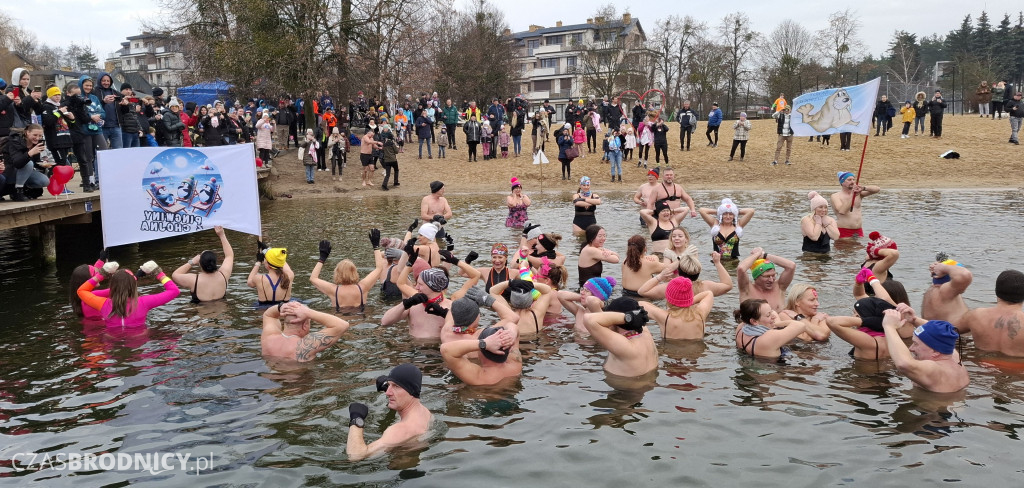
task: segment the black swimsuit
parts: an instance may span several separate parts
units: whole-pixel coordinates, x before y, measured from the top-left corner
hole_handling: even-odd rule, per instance
[[[401,299],[403,296],[401,291],[397,285],[391,279],[391,273],[395,265],[391,265],[388,269],[384,280],[381,285],[381,294],[386,299]]]
[[[579,284],[581,289],[588,279],[600,277],[603,270],[603,262],[599,261],[593,265],[586,267],[578,266]]]
[[[574,205],[575,213],[573,224],[584,230],[591,225],[596,225],[597,223],[595,215],[596,205],[592,205],[584,207]]]
[[[191,303],[196,304],[203,302],[198,298],[197,293],[199,274],[196,275],[195,283],[191,290]],[[224,279],[227,286],[227,278],[223,274],[218,271]]]
[[[673,184],[672,194],[670,196],[668,189],[663,181],[661,184],[667,196],[668,197],[657,200],[655,202],[666,202],[666,206],[668,201],[675,201],[681,198],[675,194],[675,184]]]
[[[826,254],[830,252],[830,244],[831,238],[826,232],[822,232],[817,240],[811,240],[806,234],[803,238],[802,251],[807,252]]]
[[[488,272],[487,277],[485,281],[485,290],[489,290],[494,284],[503,282],[508,280],[508,269],[507,267],[500,272],[496,273],[492,267]]]
[[[672,231],[672,229],[666,230],[660,227],[660,222],[656,224],[656,228],[651,234],[651,241],[660,241],[669,239]]]
[[[339,312],[346,311],[356,313],[363,313],[365,306],[363,298],[363,292],[360,285],[356,284],[359,291],[360,300],[360,304],[356,307],[340,307],[338,304],[338,293],[341,285],[336,285],[335,298],[335,312]]]

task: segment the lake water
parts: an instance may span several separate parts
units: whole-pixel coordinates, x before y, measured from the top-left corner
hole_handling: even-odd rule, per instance
[[[436,344],[412,341],[404,324],[383,328],[378,321],[386,308],[372,292],[366,317],[352,317],[356,325],[314,364],[297,371],[275,371],[260,357],[260,314],[251,307],[257,295],[244,284],[255,251],[254,237],[229,232],[237,258],[226,302],[195,306],[184,295],[151,313],[148,336],[116,339],[82,327],[67,307],[67,277],[74,266],[94,260],[101,242],[70,233],[77,227],[59,230],[59,266],[49,269],[29,257],[26,231],[0,233],[1,289],[5,298],[0,343],[0,484],[52,486],[471,486],[597,486],[675,484],[695,486],[881,486],[955,483],[965,486],[1013,486],[1021,476],[1019,432],[1024,425],[1024,362],[994,360],[966,344],[963,358],[973,381],[962,395],[938,396],[917,391],[886,362],[853,361],[844,342],[799,346],[785,364],[750,359],[734,350],[732,311],[738,304],[737,291],[716,299],[704,342],[660,341],[661,363],[654,387],[632,389],[607,378],[601,368],[606,352],[559,326],[523,342],[524,372],[521,381],[502,389],[466,387],[444,368]],[[993,302],[994,277],[1005,268],[1020,268],[1022,195],[1015,191],[898,191],[871,196],[865,204],[866,231],[877,230],[897,240],[902,256],[892,273],[905,284],[915,307],[929,282],[927,267],[937,250],[947,250],[975,273],[966,298],[971,307]],[[323,310],[330,306],[307,281],[322,237],[335,242],[330,265],[347,256],[364,268],[372,262],[365,231],[374,225],[400,236],[418,208],[416,199],[376,195],[359,199],[264,202],[263,218],[269,243],[289,247],[289,260],[297,276],[294,295]],[[851,280],[863,257],[865,240],[843,243],[828,257],[800,256],[799,217],[807,213],[806,192],[693,192],[700,205],[713,207],[725,195],[758,211],[742,239],[743,253],[758,245],[799,263],[795,281],[817,284],[823,311],[833,315],[852,314]],[[367,436],[371,440],[396,419],[372,381],[400,362],[413,362],[424,370],[423,402],[435,415],[435,429],[426,445],[368,461],[348,462],[344,450],[350,401],[368,403]],[[514,243],[518,233],[505,229],[501,194],[450,197],[457,216],[449,225],[461,255],[474,248],[484,255],[492,242]],[[103,453],[190,453],[189,471],[71,470],[57,461],[43,470],[25,469],[30,459],[17,453]],[[208,233],[114,249],[112,258],[131,268],[151,258],[169,271],[203,249],[219,249],[215,235]],[[549,232],[563,232],[571,283],[575,281],[576,241],[569,233],[572,212],[567,195],[537,195],[529,214]],[[626,238],[641,231],[627,194],[608,195],[596,217],[608,230],[608,246],[624,255]],[[684,221],[703,254],[711,248],[706,226],[698,218]],[[195,473],[197,457],[212,457],[212,468]],[[705,277],[714,271],[705,258]]]

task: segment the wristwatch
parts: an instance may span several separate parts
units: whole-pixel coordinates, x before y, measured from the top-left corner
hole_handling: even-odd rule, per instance
[[[365,427],[364,426],[364,419],[360,417],[358,418],[354,418],[356,419],[350,421],[350,427],[355,426],[361,428]]]
[[[486,344],[485,340],[481,339],[480,339],[478,344],[480,350],[485,350],[487,345]]]

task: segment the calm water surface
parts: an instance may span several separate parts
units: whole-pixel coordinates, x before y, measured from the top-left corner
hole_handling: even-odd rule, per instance
[[[346,317],[357,325],[309,368],[276,372],[259,355],[260,314],[252,308],[257,295],[244,284],[255,250],[254,237],[228,232],[237,256],[227,301],[195,306],[184,295],[151,313],[148,335],[125,338],[83,328],[67,306],[66,279],[75,265],[94,260],[101,243],[60,231],[58,268],[47,268],[29,257],[26,231],[0,233],[0,260],[8,270],[0,279],[3,300],[0,372],[0,484],[14,486],[337,486],[464,486],[476,483],[500,486],[650,485],[667,482],[698,486],[864,486],[945,482],[971,486],[1013,486],[1022,474],[1018,428],[1024,427],[1024,363],[984,356],[967,343],[963,353],[973,381],[964,394],[942,397],[917,391],[887,363],[853,361],[842,341],[800,346],[785,364],[752,360],[734,350],[731,311],[739,304],[737,291],[716,299],[705,342],[659,341],[662,362],[653,385],[639,386],[606,377],[602,370],[604,349],[574,336],[570,327],[554,327],[521,344],[525,356],[522,380],[503,389],[466,387],[444,368],[436,344],[410,340],[405,324],[382,328],[378,321],[386,308],[372,292],[366,316]],[[1022,195],[1016,191],[970,192],[901,191],[873,196],[866,205],[866,231],[878,230],[898,241],[902,258],[893,270],[917,305],[929,281],[927,267],[937,250],[948,250],[975,273],[966,298],[971,307],[991,303],[995,275],[1007,268],[1020,268]],[[347,256],[363,267],[373,262],[365,234],[374,225],[398,237],[419,207],[416,199],[374,195],[363,199],[264,202],[263,218],[269,242],[289,248],[289,261],[298,276],[293,294],[324,310],[331,304],[307,282],[321,238],[334,241],[333,263]],[[715,206],[724,195],[758,211],[742,239],[743,253],[757,246],[798,261],[796,280],[818,285],[823,311],[835,315],[852,313],[851,280],[862,259],[864,241],[843,244],[828,258],[801,256],[798,220],[807,211],[806,192],[694,192],[701,206]],[[396,419],[373,386],[373,378],[408,360],[425,370],[422,399],[437,419],[429,442],[392,455],[352,464],[344,453],[350,401],[370,404],[367,435],[371,440]],[[174,470],[168,472],[32,470],[10,460],[17,453],[73,453],[179,453],[214,457],[214,467],[199,474]],[[517,234],[504,228],[503,195],[450,198],[457,217],[449,226],[462,256],[472,248],[484,254],[492,242],[514,243]],[[220,249],[214,234],[205,234],[114,249],[113,258],[130,267],[153,258],[169,271],[203,249]],[[571,237],[569,194],[536,197],[529,214],[550,232],[561,231],[573,283],[577,241]],[[608,246],[624,256],[627,237],[641,232],[633,205],[620,193],[599,208],[597,220],[608,228]],[[703,252],[711,248],[706,226],[697,218],[684,223]],[[605,267],[618,278],[619,265]],[[704,276],[714,277],[707,259]]]

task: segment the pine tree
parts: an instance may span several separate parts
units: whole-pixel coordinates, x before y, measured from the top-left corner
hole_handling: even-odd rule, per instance
[[[994,36],[993,35],[987,12],[983,11],[979,17],[975,28],[971,36],[970,49],[972,53],[982,64],[991,66]]]

